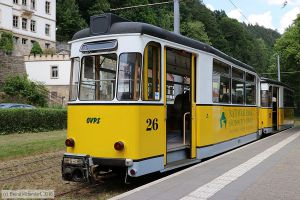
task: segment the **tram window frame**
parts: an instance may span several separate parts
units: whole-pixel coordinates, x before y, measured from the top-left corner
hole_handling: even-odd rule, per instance
[[[144,49],[143,58],[142,77],[142,93],[141,97],[142,101],[161,101],[162,97],[162,85],[161,87],[162,79],[162,67],[161,63],[162,57],[162,49],[161,44],[153,41],[149,41],[146,45]],[[158,71],[156,75],[159,75],[157,76],[158,80],[154,83],[158,86],[155,89],[153,86],[154,81],[152,80],[152,86],[148,85],[151,80],[151,78],[149,82],[149,60],[149,46],[156,47],[158,51],[157,54],[158,55],[157,60],[157,67]],[[152,88],[152,91],[149,95],[149,86],[151,90]],[[147,83],[145,83],[146,78],[145,76],[147,75]],[[152,77],[153,77],[153,71],[151,68]],[[145,70],[147,64],[147,73]],[[150,99],[151,95],[153,97]],[[152,63],[153,65],[153,61],[152,59]],[[148,55],[145,54],[148,53]],[[157,97],[158,94],[158,99]]]
[[[212,69],[213,67],[212,74],[212,99],[213,103],[226,104],[230,104],[231,102],[231,94],[232,90],[231,81],[231,67],[230,65],[219,60],[214,58],[213,60],[213,64]],[[228,89],[225,88],[225,90],[230,90],[226,93],[224,93],[224,89],[222,90],[221,87],[221,83],[225,83],[225,81],[224,79],[228,79],[226,81]],[[226,94],[229,96],[228,97],[227,101],[220,100],[224,98],[224,94]],[[214,80],[219,79],[219,82],[218,82]],[[225,69],[226,68],[226,66],[228,70]],[[221,90],[222,92],[222,94],[221,95]],[[224,69],[226,70],[222,71]],[[223,81],[220,80],[222,80],[223,78]]]
[[[117,77],[117,88],[116,86],[117,94],[117,100],[120,101],[136,101],[140,100],[141,82],[142,82],[141,80],[142,64],[143,66],[142,59],[142,54],[139,52],[124,52],[119,55],[118,67],[117,72],[118,70]],[[135,87],[133,91],[132,92],[133,94],[128,93],[130,97],[131,98],[123,98],[125,93],[123,92],[119,92],[120,80],[120,72],[121,56],[128,54],[126,55],[133,54],[137,54],[136,59],[139,59],[139,64],[138,73],[135,73],[134,72],[134,77],[137,74],[137,84],[138,88],[137,92]],[[129,81],[134,81],[134,79],[129,79]],[[120,97],[119,94],[122,94]],[[136,98],[133,97],[136,95]],[[137,62],[137,60],[134,61]],[[132,97],[130,96],[131,94],[132,96]],[[130,78],[132,78],[131,76]],[[136,63],[135,64],[136,66]],[[123,85],[124,87],[124,84]],[[134,94],[135,93],[137,94]]]
[[[69,94],[69,101],[76,101],[78,98],[79,90],[78,88],[80,80],[80,58],[78,57],[74,57],[72,58],[71,59],[71,68],[70,77]],[[75,74],[74,75],[74,70],[75,64],[74,64],[76,59],[78,59],[77,73]],[[74,78],[78,79],[77,80],[77,82],[73,83]],[[72,92],[76,91],[75,92],[75,93]]]
[[[246,81],[245,82],[245,99],[246,105],[256,105],[256,100],[257,96],[256,91],[257,93],[256,89],[257,91],[256,82],[256,76],[253,74],[249,74],[251,73],[246,72],[245,77]],[[255,95],[251,97],[253,97],[253,101],[250,102],[248,97],[250,97],[247,94],[247,87],[250,86],[253,91],[253,93],[251,94]],[[250,78],[251,77],[253,78]]]
[[[232,67],[232,73],[231,86],[232,90],[231,95],[232,104],[241,105],[245,105],[245,71],[241,69],[234,67]],[[232,92],[237,90],[235,89],[234,91],[234,84],[233,84],[234,82],[238,83],[236,84],[235,85],[242,84],[243,84],[243,92],[241,96],[236,95],[236,98],[232,96],[237,92]],[[233,72],[233,71],[237,71],[236,72],[240,71],[242,76],[238,76],[238,73]],[[241,97],[242,97],[242,101],[240,102],[237,100]]]
[[[115,52],[110,52],[112,53],[95,54],[87,55],[83,56],[81,60],[81,64],[80,75],[78,99],[81,101],[104,101],[109,102],[114,100],[115,99],[116,85],[117,78],[118,62],[118,54]],[[84,75],[83,69],[84,71],[85,69],[85,67],[84,66],[86,57],[92,57],[95,61],[95,57],[98,56],[104,56],[106,55],[111,55],[115,56],[115,69],[114,73],[115,75],[113,85],[112,98],[108,99],[99,99],[96,97],[101,95],[101,91],[99,90],[97,93],[96,88],[97,84],[95,83],[98,81],[100,82],[100,78],[99,80],[97,80],[95,79],[96,73],[94,64],[95,65],[96,65],[94,60],[93,69],[93,75],[94,85],[91,86],[94,86],[94,98],[92,99],[86,99],[82,98],[82,82],[87,82],[89,81],[83,81]],[[112,73],[113,70],[108,69],[106,70],[101,68],[101,70],[99,70],[99,75],[100,77],[100,72],[104,71],[105,72]],[[99,84],[99,89],[100,87],[100,85]],[[93,81],[91,81],[88,82],[92,82]],[[98,93],[99,95],[96,94]]]
[[[284,107],[293,108],[294,106],[294,96],[293,91],[290,90],[286,88],[284,88],[284,93],[283,97],[284,95],[283,101]]]
[[[268,87],[268,90],[261,90],[261,95],[260,99],[261,103],[261,107],[266,108],[271,108],[272,106],[272,87],[270,84]]]

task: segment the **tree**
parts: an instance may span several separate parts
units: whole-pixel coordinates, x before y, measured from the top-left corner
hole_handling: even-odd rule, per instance
[[[107,0],[96,0],[91,6],[88,10],[88,13],[90,16],[102,14],[108,11],[109,11],[110,7],[110,5]]]
[[[211,43],[209,38],[205,30],[204,25],[203,23],[199,21],[194,21],[196,22],[188,22],[184,24],[182,24],[181,29],[182,34],[186,36],[202,42],[206,43],[210,45]]]
[[[43,54],[43,52],[42,48],[41,48],[39,43],[38,42],[34,42],[32,48],[30,52],[30,54],[35,54],[33,55],[39,54]]]
[[[76,32],[86,27],[87,27],[87,25],[83,18],[82,18],[77,4],[75,0],[57,0],[57,40],[60,41],[69,41]]]
[[[295,91],[295,98],[298,106],[298,110],[295,112],[299,115],[300,115],[300,111],[299,107],[300,103],[300,84],[299,73],[295,73],[295,71],[300,71],[300,16],[299,14],[297,18],[294,22],[286,31],[280,39],[276,41],[275,48],[276,54],[279,54],[281,59],[281,70],[286,72],[290,72],[292,73],[282,75],[282,81],[288,84],[289,86],[294,87]],[[270,71],[275,72],[276,72],[276,67],[274,64]]]
[[[27,76],[21,76],[15,75],[17,76],[8,76],[5,80],[3,88],[8,100],[11,102],[21,102],[44,107],[47,105],[47,96],[48,92],[44,85],[37,83],[28,80]]]
[[[13,50],[13,37],[12,33],[4,32],[0,32],[0,50],[7,54],[11,54]]]

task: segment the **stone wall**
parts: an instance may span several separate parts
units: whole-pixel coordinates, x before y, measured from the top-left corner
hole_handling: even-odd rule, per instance
[[[24,58],[23,56],[16,56],[0,55],[0,83],[4,81],[7,76],[12,74],[15,75],[25,75],[26,73],[25,67]]]
[[[61,85],[55,85],[49,86],[51,85],[45,85],[46,87],[49,91],[49,98],[51,103],[63,104],[64,105],[66,104],[69,98],[69,86]],[[55,94],[56,92],[56,95],[52,95]]]

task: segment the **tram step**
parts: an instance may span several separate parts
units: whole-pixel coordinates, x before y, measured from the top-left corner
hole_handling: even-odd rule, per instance
[[[201,160],[199,159],[183,159],[185,160],[181,160],[170,163],[165,166],[165,168],[160,172],[164,172],[176,169],[177,168],[183,167],[194,164],[201,162]]]
[[[189,158],[190,154],[190,149],[185,146],[184,146],[180,148],[175,148],[167,151],[167,163],[171,163],[176,161],[183,160]]]

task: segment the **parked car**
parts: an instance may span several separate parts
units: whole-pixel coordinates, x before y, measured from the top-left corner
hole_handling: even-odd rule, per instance
[[[30,109],[34,109],[37,108],[31,105],[26,104],[12,103],[1,103],[0,105],[0,109],[6,109],[21,108]]]

